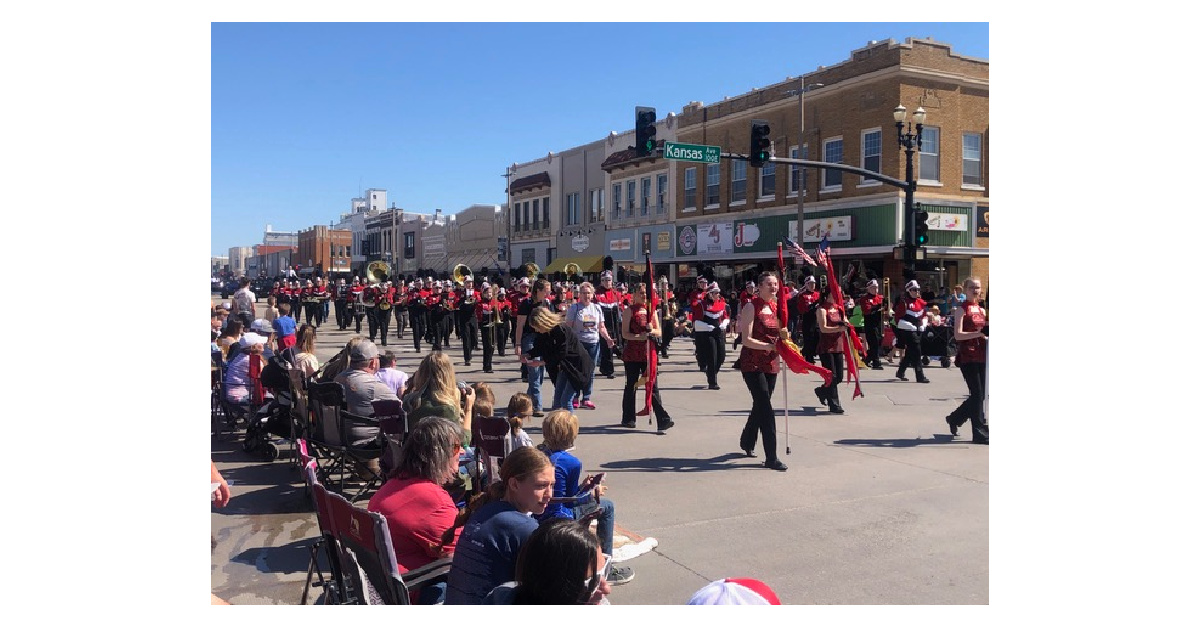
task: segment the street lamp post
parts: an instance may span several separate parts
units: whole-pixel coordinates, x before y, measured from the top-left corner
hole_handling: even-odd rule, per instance
[[[916,187],[913,169],[913,155],[921,149],[921,136],[926,114],[921,106],[913,113],[913,123],[906,124],[906,108],[899,104],[893,112],[898,135],[899,146],[905,150],[906,157],[904,215],[904,262],[905,270],[915,273],[915,262],[916,246],[913,240],[913,230],[914,198]],[[915,122],[915,134],[912,130]]]

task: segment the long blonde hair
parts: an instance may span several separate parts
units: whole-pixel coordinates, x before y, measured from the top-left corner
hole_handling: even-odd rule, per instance
[[[443,404],[450,405],[457,408],[461,405],[460,393],[457,386],[455,371],[449,358],[444,352],[436,351],[425,356],[418,367],[412,379],[412,391],[421,392],[427,392],[436,401]]]
[[[545,333],[562,323],[562,316],[548,308],[542,306],[536,308],[531,316],[530,327],[536,332],[541,333]]]

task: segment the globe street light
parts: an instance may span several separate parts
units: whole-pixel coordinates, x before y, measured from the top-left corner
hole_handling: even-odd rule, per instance
[[[893,113],[898,135],[898,144],[905,150],[906,158],[904,211],[904,262],[905,270],[915,273],[915,262],[916,248],[913,237],[914,198],[916,187],[913,170],[913,155],[921,149],[921,135],[927,113],[921,106],[913,114],[913,123],[906,123],[907,111],[903,105],[898,105]],[[912,130],[915,122],[915,134]]]

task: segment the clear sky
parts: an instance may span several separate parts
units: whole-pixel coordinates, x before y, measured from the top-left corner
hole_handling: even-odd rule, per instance
[[[390,202],[411,211],[454,213],[475,203],[503,204],[505,167],[603,138],[608,132],[632,130],[635,105],[654,106],[660,118],[694,100],[710,103],[843,61],[869,41],[927,36],[951,45],[956,53],[987,59],[989,55],[988,23],[877,23],[669,24],[551,23],[521,24],[213,23],[211,45],[212,255],[226,255],[230,247],[260,244],[265,224],[281,230],[298,230],[335,220],[366,187],[385,188]]]

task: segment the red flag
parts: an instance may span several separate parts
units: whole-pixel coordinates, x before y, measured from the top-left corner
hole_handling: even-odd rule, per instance
[[[847,373],[855,381],[855,389],[851,400],[864,395],[861,390],[859,374],[856,361],[852,352],[855,350],[862,351],[862,343],[853,327],[847,326],[845,334],[846,342],[846,363]],[[834,271],[831,260],[831,249],[823,242],[824,248],[818,249],[818,258],[825,267],[830,291],[838,308],[842,311],[844,321],[847,317],[845,310],[845,300]]]
[[[657,351],[655,342],[649,336],[646,341],[647,363],[647,368],[645,376],[645,404],[643,409],[636,414],[636,416],[650,416],[652,409],[652,396],[657,376]],[[647,306],[648,324],[654,328],[655,314],[659,307],[657,292],[654,288],[653,277],[653,268],[648,250],[646,256],[646,269],[644,279],[647,290],[648,301]]]
[[[787,301],[790,296],[790,292],[786,287],[784,280],[784,271],[785,267],[783,259],[783,247],[782,243],[777,243],[777,253],[779,269],[779,278],[780,288],[777,299],[778,305],[778,316],[779,320],[781,337],[788,337],[787,330],[788,315],[787,310]]]

